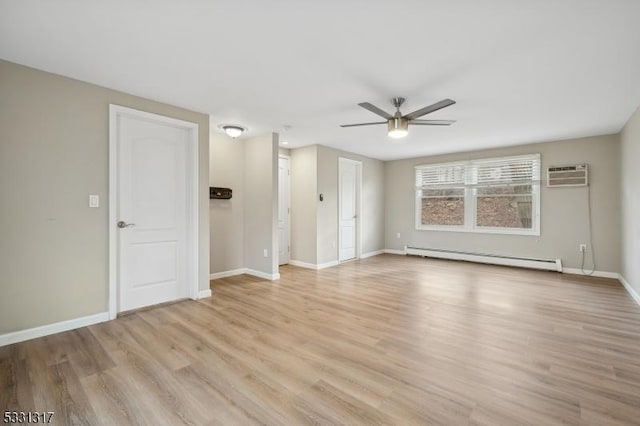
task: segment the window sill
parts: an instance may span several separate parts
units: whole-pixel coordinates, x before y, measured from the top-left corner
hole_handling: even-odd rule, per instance
[[[421,231],[455,232],[485,234],[502,234],[511,235],[534,236],[540,236],[539,230],[504,229],[500,228],[469,228],[450,226],[416,226],[416,230]]]

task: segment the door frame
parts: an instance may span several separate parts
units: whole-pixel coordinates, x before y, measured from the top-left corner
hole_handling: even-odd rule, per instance
[[[116,226],[118,207],[118,122],[120,117],[127,117],[179,127],[187,130],[189,135],[188,139],[186,172],[187,176],[187,222],[186,226],[187,242],[187,288],[189,297],[194,300],[198,298],[199,282],[198,278],[199,262],[199,225],[198,221],[199,191],[198,179],[199,175],[199,137],[198,139],[199,125],[194,123],[113,104],[109,104],[109,217],[108,221],[109,237],[109,269],[108,273],[109,289],[108,309],[109,313],[109,319],[116,319],[118,312],[118,304],[119,288],[118,277],[119,273],[118,262],[118,230]]]
[[[337,224],[338,228],[338,242],[336,245],[338,262],[344,262],[352,260],[359,259],[362,253],[361,241],[362,217],[361,207],[362,205],[362,162],[343,157],[338,157],[338,189],[337,187],[338,197]],[[340,222],[340,217],[342,198],[341,186],[342,182],[342,178],[341,167],[342,163],[350,163],[356,165],[356,229],[355,252],[355,258],[343,261],[340,260],[340,244],[342,240],[341,236],[342,232]]]
[[[287,154],[282,154],[278,153],[278,160],[281,158],[286,158],[288,161],[288,173],[287,198],[288,204],[287,208],[289,209],[288,213],[289,215],[287,223],[287,228],[288,241],[287,241],[289,252],[288,251],[289,263],[291,260],[291,218],[292,214],[291,209],[291,156]],[[279,251],[278,249],[278,266],[280,266]],[[278,189],[279,192],[279,186]]]

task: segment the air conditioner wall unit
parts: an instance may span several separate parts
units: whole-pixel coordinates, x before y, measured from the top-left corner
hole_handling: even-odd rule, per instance
[[[552,166],[547,168],[547,187],[563,187],[588,186],[588,164],[575,164],[577,165],[557,166]]]

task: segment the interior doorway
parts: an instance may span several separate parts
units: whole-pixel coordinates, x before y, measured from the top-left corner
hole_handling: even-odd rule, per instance
[[[338,257],[339,261],[345,261],[357,258],[361,255],[360,242],[361,235],[360,228],[361,219],[360,210],[361,204],[360,200],[362,180],[362,162],[340,157],[339,160],[338,192],[339,196],[338,209],[338,238],[339,242],[338,246]]]
[[[288,264],[290,259],[290,219],[291,215],[290,208],[290,157],[285,155],[279,155],[278,194],[278,218],[279,250],[279,258],[278,265]]]
[[[197,218],[198,194],[198,128],[197,124],[110,104],[110,125],[109,144],[110,148],[109,273],[109,314],[112,319],[120,312],[189,297],[197,298],[198,223]]]

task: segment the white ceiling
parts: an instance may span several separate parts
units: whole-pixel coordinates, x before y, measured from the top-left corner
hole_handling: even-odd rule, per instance
[[[282,136],[294,147],[318,143],[384,160],[618,132],[640,102],[640,0],[455,0],[451,1],[314,0],[176,0],[172,1],[0,0],[0,58],[209,114],[213,123],[237,123],[250,127],[249,135],[282,130],[285,124],[293,127]],[[398,143],[387,138],[384,126],[344,129],[338,124],[378,120],[377,116],[355,105],[367,100],[391,112],[390,97],[406,96],[405,113],[447,97],[459,103],[423,118],[458,120],[449,128],[417,126],[410,129],[410,136]]]

